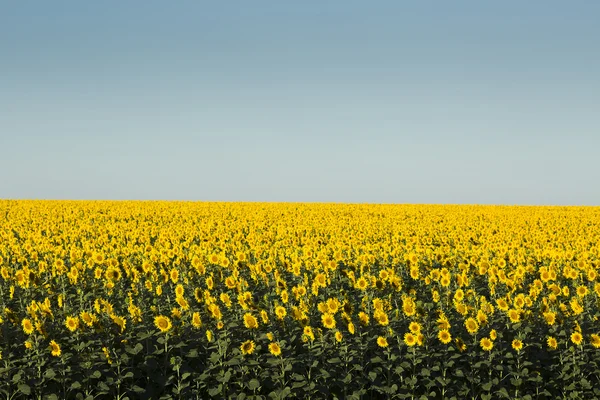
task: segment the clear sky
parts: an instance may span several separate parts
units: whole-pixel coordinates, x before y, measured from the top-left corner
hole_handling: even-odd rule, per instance
[[[69,199],[147,199],[404,203],[556,204],[600,205],[600,1],[557,0],[449,1],[161,1],[58,1],[0,1],[0,198]]]

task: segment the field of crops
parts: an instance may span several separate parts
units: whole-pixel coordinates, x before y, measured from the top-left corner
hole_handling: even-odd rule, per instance
[[[600,207],[536,207],[166,202],[101,202],[16,201],[0,200],[0,397],[8,399],[179,398],[281,398],[540,399],[600,397],[600,278]]]

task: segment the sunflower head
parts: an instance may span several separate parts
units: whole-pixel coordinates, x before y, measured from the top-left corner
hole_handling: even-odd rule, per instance
[[[281,354],[281,349],[278,343],[274,342],[271,342],[268,347],[271,354],[275,356],[280,356]]]
[[[160,316],[155,317],[154,321],[155,325],[161,332],[165,333],[169,331],[172,327],[172,325],[171,320],[167,317],[162,315],[158,315]]]
[[[253,353],[255,349],[255,344],[252,340],[248,340],[244,342],[243,342],[240,348],[241,352],[245,355],[249,355]]]

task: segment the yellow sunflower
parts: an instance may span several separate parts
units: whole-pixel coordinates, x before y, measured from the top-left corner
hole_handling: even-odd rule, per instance
[[[474,334],[479,330],[479,326],[477,322],[474,318],[468,318],[465,322],[465,326],[468,332],[473,335]]]
[[[80,318],[76,317],[67,316],[65,323],[65,325],[69,330],[69,331],[73,332],[77,330],[79,326],[79,319]]]
[[[61,350],[60,345],[53,340],[52,340],[49,345],[49,349],[51,350],[51,355],[57,357],[59,357],[61,354]]]
[[[192,316],[192,326],[195,328],[200,328],[202,325],[202,323],[200,315],[198,312],[194,312]]]
[[[255,344],[252,340],[248,340],[244,342],[243,342],[240,348],[243,355],[249,355],[253,353],[255,349]]]
[[[480,344],[481,348],[485,351],[491,351],[493,347],[493,343],[491,339],[486,337],[485,337],[480,340]]]
[[[573,332],[570,338],[573,344],[577,345],[581,345],[581,344],[583,341],[583,337],[581,333],[579,332]]]
[[[443,344],[447,344],[451,342],[452,338],[450,332],[447,330],[440,330],[438,333],[438,338]]]
[[[287,314],[285,307],[281,306],[277,306],[275,309],[275,313],[277,317],[277,319],[282,320]]]
[[[406,333],[404,336],[404,342],[407,346],[412,347],[416,345],[417,343],[417,337],[411,333]]]
[[[337,342],[341,342],[343,338],[343,336],[341,332],[339,331],[338,330],[335,334],[335,339]]]
[[[411,333],[416,334],[420,333],[422,328],[420,324],[418,322],[414,322],[414,321],[409,324],[409,331],[410,329]]]
[[[281,349],[278,343],[274,342],[271,342],[268,347],[271,354],[275,356],[277,356],[281,355]]]
[[[380,336],[377,338],[377,342],[378,346],[384,348],[388,346],[388,342],[386,338],[382,336]]]
[[[597,334],[591,334],[591,344],[596,348],[600,348],[600,336]]]
[[[34,328],[33,324],[31,320],[27,318],[26,318],[22,320],[22,327],[25,334],[30,335],[33,333],[34,329]]]
[[[160,316],[155,317],[154,322],[155,326],[162,332],[165,333],[169,331],[172,327],[172,325],[171,320],[167,317],[162,315],[158,315]]]
[[[327,313],[322,315],[322,323],[324,327],[328,329],[332,329],[335,328],[336,324],[336,322],[334,316],[331,314]]]
[[[258,320],[250,313],[245,313],[243,317],[245,327],[249,329],[254,329],[258,328]]]
[[[518,352],[523,349],[523,343],[522,341],[518,339],[514,339],[511,344],[512,348]]]

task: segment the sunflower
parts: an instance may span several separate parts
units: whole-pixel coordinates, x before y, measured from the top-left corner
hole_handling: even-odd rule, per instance
[[[388,346],[388,342],[386,338],[382,336],[380,336],[377,338],[377,342],[378,346],[384,348]]]
[[[489,338],[485,337],[480,340],[480,344],[481,348],[485,351],[491,351],[491,350],[493,347],[493,341]]]
[[[335,339],[337,342],[341,342],[343,338],[343,336],[341,332],[340,331],[336,331],[335,335]]]
[[[457,289],[454,295],[454,300],[458,301],[462,301],[464,298],[464,291],[461,289]]]
[[[552,324],[553,326],[556,320],[556,313],[549,311],[542,314],[547,324],[551,326]]]
[[[179,279],[179,271],[175,268],[174,268],[170,270],[169,275],[170,279],[173,283],[177,283]]]
[[[348,332],[353,335],[355,332],[355,327],[353,323],[351,322],[349,322],[348,325]]]
[[[315,276],[315,281],[319,286],[323,287],[326,287],[327,285],[327,280],[325,274],[321,273],[320,273]]]
[[[245,327],[248,329],[254,329],[258,328],[258,320],[250,313],[245,313],[243,317]]]
[[[447,330],[451,327],[449,322],[447,318],[443,317],[445,318],[439,318],[437,321],[438,325],[438,329],[443,330]]]
[[[206,335],[208,342],[212,342],[213,339],[213,335],[211,330],[207,330],[206,333]]]
[[[482,310],[478,310],[477,315],[477,320],[480,324],[484,325],[486,324],[488,320],[487,316]]]
[[[182,314],[180,309],[175,307],[171,311],[171,316],[176,319],[180,319],[182,315]]]
[[[591,344],[596,348],[600,348],[600,336],[597,334],[591,334]]]
[[[413,299],[409,297],[403,299],[402,311],[406,316],[410,316],[414,315],[416,311],[416,307]]]
[[[269,321],[268,315],[266,311],[265,310],[261,310],[260,315],[262,320],[264,324],[267,324]]]
[[[67,327],[69,331],[74,332],[78,329],[79,325],[79,319],[80,318],[76,317],[67,316],[65,323],[66,328]]]
[[[405,333],[404,338],[404,342],[407,346],[411,347],[416,345],[417,343],[417,337],[411,333]]]
[[[115,315],[111,315],[111,318],[115,324],[119,326],[122,333],[125,329],[126,325],[126,319],[122,317]]]
[[[305,337],[311,341],[314,341],[315,338],[314,333],[311,326],[305,326],[303,330],[303,333]]]
[[[49,349],[51,350],[51,355],[57,357],[59,357],[61,354],[61,350],[60,345],[53,340],[52,340],[49,345]]]
[[[558,347],[558,343],[556,339],[554,337],[550,336],[547,339],[547,343],[548,347],[554,350],[555,349]]]
[[[477,322],[474,318],[468,318],[465,322],[465,326],[468,332],[473,335],[474,334],[479,330],[479,326]]]
[[[437,336],[441,343],[442,342],[443,344],[447,344],[451,342],[452,338],[450,332],[447,330],[440,330]]]
[[[386,326],[389,324],[389,318],[387,314],[383,311],[376,311],[374,315],[374,319],[377,321],[379,325]]]
[[[326,313],[321,316],[323,326],[328,329],[332,329],[335,328],[336,324],[335,318],[334,318],[332,314]]]
[[[518,352],[520,352],[521,351],[523,347],[523,343],[522,341],[518,339],[514,339],[511,344],[512,348]]]
[[[88,326],[91,327],[94,323],[96,321],[96,317],[92,313],[84,311],[80,313],[81,320]]]
[[[571,340],[573,344],[577,345],[581,345],[581,344],[583,341],[583,337],[581,333],[579,332],[573,332],[570,337]]]
[[[198,312],[194,312],[192,316],[192,326],[196,328],[200,328],[202,325],[202,323],[200,315]]]
[[[269,351],[272,355],[277,356],[281,355],[281,349],[278,343],[274,342],[273,342],[268,345]]]
[[[410,329],[411,333],[416,334],[420,333],[422,328],[420,324],[418,322],[414,322],[414,321],[409,324],[409,331]]]
[[[282,320],[287,314],[285,307],[281,306],[277,306],[275,309],[275,313],[277,317],[277,319]]]
[[[489,336],[492,341],[496,340],[497,336],[497,333],[495,329],[492,329],[489,334]]]
[[[34,328],[33,324],[31,320],[27,318],[26,318],[22,320],[22,327],[25,334],[30,335],[33,333],[34,329]]]
[[[510,309],[508,312],[508,314],[509,318],[512,323],[518,323],[520,320],[520,312],[516,309]]]
[[[248,340],[244,342],[243,342],[241,346],[240,347],[242,354],[247,355],[249,355],[253,353],[255,349],[255,344],[252,340]]]
[[[356,282],[356,283],[355,287],[360,290],[363,291],[368,287],[368,283],[366,279],[364,277],[360,277]]]
[[[167,317],[162,315],[158,315],[160,316],[155,317],[154,322],[155,326],[162,332],[165,333],[169,331],[172,327],[172,325],[171,320]]]
[[[508,309],[508,304],[506,300],[502,298],[499,299],[495,301],[498,307],[501,311],[507,311]]]
[[[235,278],[234,278],[231,276],[230,276],[225,279],[225,284],[229,289],[233,289],[235,288],[237,284]]]

